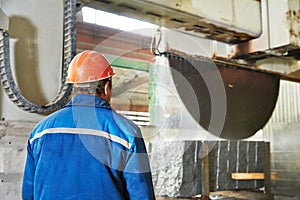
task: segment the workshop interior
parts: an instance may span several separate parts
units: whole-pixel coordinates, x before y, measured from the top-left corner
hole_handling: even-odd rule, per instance
[[[0,77],[1,81],[0,104],[0,198],[10,200],[21,199],[22,179],[26,156],[26,147],[29,134],[40,120],[66,105],[72,96],[72,85],[66,83],[67,72],[71,59],[78,53],[85,50],[99,51],[108,59],[114,69],[112,107],[140,127],[148,151],[155,193],[157,200],[178,199],[253,199],[281,200],[300,199],[300,1],[293,0],[106,0],[0,0]]]

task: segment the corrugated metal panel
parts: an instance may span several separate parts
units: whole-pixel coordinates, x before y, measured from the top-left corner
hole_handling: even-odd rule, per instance
[[[287,81],[281,81],[280,84],[280,88],[277,103],[272,115],[270,119],[265,128],[267,128],[267,126],[271,126],[274,124],[283,123],[287,123],[300,121],[300,84],[298,83],[291,82]]]
[[[271,148],[271,171],[277,173],[278,177],[277,179],[272,181],[272,192],[283,195],[294,195],[299,194],[300,179],[297,175],[299,172],[300,162],[298,162],[300,153],[299,141],[300,113],[300,83],[281,81],[278,101],[273,114],[268,123],[264,129],[265,139],[270,140]]]
[[[278,98],[275,108],[271,117],[263,129],[264,135],[264,139],[267,140],[272,140],[274,133],[274,131],[283,125],[286,124],[300,121],[300,84],[293,82],[280,80],[280,87],[279,91]]]

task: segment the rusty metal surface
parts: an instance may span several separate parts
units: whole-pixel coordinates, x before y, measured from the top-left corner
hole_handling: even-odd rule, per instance
[[[300,13],[299,9],[300,7],[299,1],[290,0],[288,1],[279,1],[275,3],[269,0],[261,0],[262,16],[262,34],[258,38],[236,45],[232,45],[232,58],[238,58],[245,59],[252,62],[258,60],[270,57],[294,57],[295,59],[299,59],[300,35],[299,31]]]
[[[262,72],[249,68],[239,67],[234,64],[216,60],[212,61],[206,58],[200,57],[194,57],[171,52],[167,54],[172,72],[173,79],[179,94],[185,106],[194,118],[203,127],[213,134],[222,138],[233,139],[240,139],[247,138],[253,135],[264,126],[269,119],[272,113],[276,103],[278,94],[280,76]],[[185,87],[178,74],[186,79],[193,89],[198,101],[199,109],[195,108],[195,105],[191,106],[190,97],[186,95]],[[216,74],[219,74],[224,85],[224,91],[214,91],[214,83],[207,84],[209,80],[216,80]],[[225,115],[224,123],[221,129],[217,129],[221,122],[214,120],[213,111],[215,115]],[[218,103],[226,105],[226,110],[215,110],[219,105],[213,104],[213,98],[218,98],[222,100]],[[218,93],[220,96],[212,97],[212,93]],[[226,97],[221,96],[223,93]]]

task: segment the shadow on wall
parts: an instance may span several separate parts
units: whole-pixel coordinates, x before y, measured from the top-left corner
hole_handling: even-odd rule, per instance
[[[14,45],[12,45],[10,50],[13,51],[14,58],[11,58],[12,63],[14,68],[14,78],[23,96],[34,104],[43,105],[49,102],[42,96],[41,79],[39,72],[39,60],[37,38],[37,30],[36,28],[29,19],[17,16],[12,16],[10,19],[9,30],[10,38],[14,40]]]

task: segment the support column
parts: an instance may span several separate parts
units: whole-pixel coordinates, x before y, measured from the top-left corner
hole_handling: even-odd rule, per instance
[[[270,142],[265,142],[264,145],[264,177],[265,191],[266,195],[267,193],[268,199],[272,200],[273,199],[273,195],[271,193],[271,174],[270,157]]]

